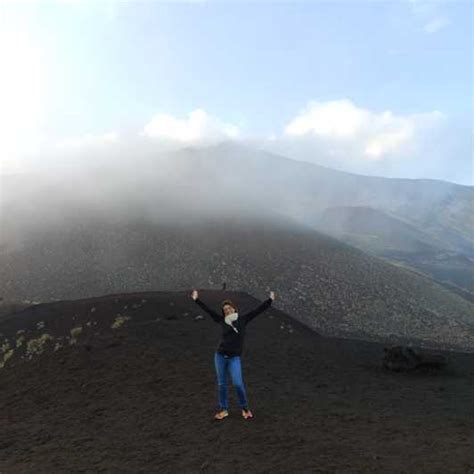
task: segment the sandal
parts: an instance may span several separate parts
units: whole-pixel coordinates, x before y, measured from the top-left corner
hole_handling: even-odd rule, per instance
[[[214,418],[218,420],[220,420],[228,416],[229,416],[229,414],[227,410],[222,410],[215,414]]]

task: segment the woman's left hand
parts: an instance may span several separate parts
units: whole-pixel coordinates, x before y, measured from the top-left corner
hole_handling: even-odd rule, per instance
[[[273,300],[275,300],[275,293],[272,291],[270,291],[270,293],[269,297]]]

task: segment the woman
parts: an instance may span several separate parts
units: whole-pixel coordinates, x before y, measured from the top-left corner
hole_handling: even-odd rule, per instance
[[[270,291],[269,298],[253,310],[245,314],[239,315],[236,305],[227,299],[223,301],[221,307],[222,315],[220,315],[206,305],[203,301],[199,299],[197,290],[193,290],[191,296],[196,303],[206,312],[211,316],[213,320],[221,326],[222,330],[222,335],[221,340],[214,354],[214,359],[217,376],[219,403],[219,411],[215,414],[215,419],[221,420],[229,415],[228,408],[226,378],[227,369],[229,370],[233,384],[237,393],[240,407],[242,411],[242,416],[246,419],[252,418],[253,415],[248,406],[246,392],[242,377],[241,362],[241,356],[245,334],[247,324],[259,314],[269,307],[275,298],[275,293]]]

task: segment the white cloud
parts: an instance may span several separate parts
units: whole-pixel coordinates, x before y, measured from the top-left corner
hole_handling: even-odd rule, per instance
[[[212,141],[227,138],[236,138],[240,136],[240,131],[238,127],[232,124],[225,123],[217,118],[210,115],[201,109],[196,109],[188,114],[188,118],[182,119],[176,118],[171,115],[163,113],[156,114],[148,124],[144,127],[143,134],[149,137],[187,143],[192,142]]]
[[[301,136],[309,133],[326,137],[331,137],[339,139],[354,137],[368,119],[368,115],[366,111],[362,109],[357,109],[349,100],[338,100],[340,101],[319,102],[311,101],[305,109],[286,126],[285,131],[286,135]]]
[[[428,178],[445,180],[472,185],[472,129],[462,116],[450,116],[436,110],[417,113],[396,113],[390,110],[380,111],[359,107],[347,99],[325,102],[309,102],[307,107],[294,116],[280,134],[263,136],[257,146],[262,149],[291,158],[342,171],[364,175],[406,178]]]
[[[439,17],[434,19],[427,23],[424,27],[424,31],[427,33],[434,33],[439,31],[450,24],[451,22],[450,20],[444,17]]]
[[[359,107],[347,99],[322,102],[311,101],[306,108],[288,123],[284,130],[284,137],[296,142],[299,137],[307,144],[312,142],[333,157],[339,156],[341,160],[370,160],[378,160],[396,154],[402,154],[407,152],[416,140],[416,136],[418,131],[440,120],[444,115],[437,111],[422,114],[396,115],[389,110],[378,112]]]

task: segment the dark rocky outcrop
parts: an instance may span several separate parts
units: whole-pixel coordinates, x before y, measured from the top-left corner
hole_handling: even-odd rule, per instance
[[[388,348],[384,347],[383,367],[389,370],[396,371],[412,371],[418,369],[441,369],[445,368],[448,362],[447,357],[445,354],[403,346],[393,346]]]

